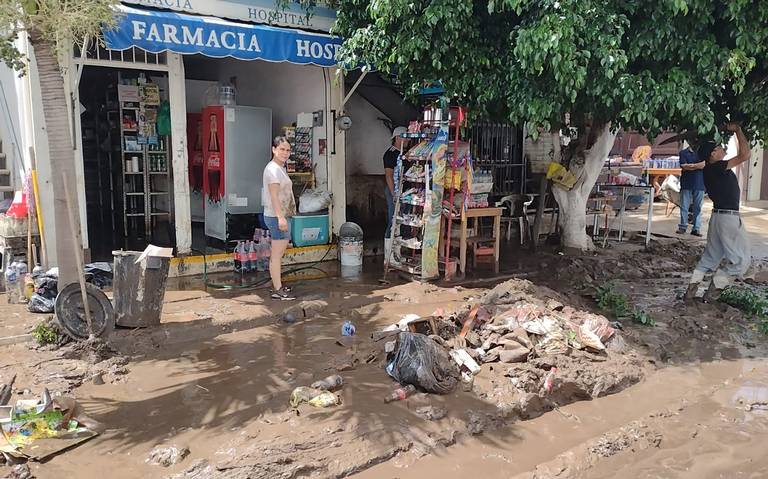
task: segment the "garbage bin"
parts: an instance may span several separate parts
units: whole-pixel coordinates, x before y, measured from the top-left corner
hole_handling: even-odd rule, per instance
[[[136,261],[143,253],[134,251],[113,251],[114,263],[113,297],[116,325],[126,327],[145,327],[156,326],[160,324],[161,314],[170,262],[170,258],[148,256],[137,263]]]
[[[362,271],[363,249],[363,229],[358,225],[351,222],[346,222],[340,227],[338,249],[339,247],[339,257],[341,265],[341,277],[357,277]]]

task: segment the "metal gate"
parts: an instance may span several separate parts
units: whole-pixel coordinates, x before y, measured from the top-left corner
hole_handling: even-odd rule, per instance
[[[473,126],[470,134],[474,164],[475,169],[483,169],[492,171],[494,182],[492,194],[496,198],[508,195],[525,193],[526,167],[522,149],[522,129],[510,125],[498,123],[480,123]]]

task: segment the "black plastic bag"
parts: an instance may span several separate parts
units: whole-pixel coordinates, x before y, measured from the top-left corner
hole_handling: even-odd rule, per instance
[[[387,369],[390,375],[402,385],[412,385],[425,392],[440,394],[448,394],[455,389],[459,381],[460,375],[457,364],[453,361],[445,349],[427,336],[422,334],[406,332],[401,332],[398,336],[394,351],[390,354]]]
[[[33,313],[53,313],[54,311],[55,299],[50,299],[36,293],[33,293],[27,306],[28,310]]]
[[[34,279],[35,293],[47,299],[55,300],[58,293],[57,282],[57,278],[46,276],[42,276]]]

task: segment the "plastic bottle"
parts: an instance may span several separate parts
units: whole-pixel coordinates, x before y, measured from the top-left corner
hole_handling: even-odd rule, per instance
[[[242,273],[242,258],[241,254],[242,250],[242,242],[238,241],[237,245],[235,246],[233,254],[234,262],[234,266],[235,272]]]
[[[406,386],[395,390],[388,396],[384,398],[384,402],[387,403],[403,400],[410,396],[416,392],[415,386],[411,385]]]
[[[254,235],[253,246],[253,250],[251,253],[249,250],[249,259],[252,263],[252,270],[260,272],[264,271],[263,252],[263,243],[260,235],[258,236]]]
[[[18,274],[16,270],[16,261],[10,263],[5,272],[6,288],[8,291],[10,288],[18,279]]]
[[[339,390],[343,387],[343,378],[339,375],[331,375],[322,380],[317,381],[312,383],[310,387],[313,388],[331,392]]]
[[[256,272],[258,269],[258,242],[253,241],[249,241],[248,254],[248,268],[250,272]]]
[[[263,231],[263,235],[260,243],[262,244],[261,249],[262,247],[261,253],[262,267],[264,271],[268,271],[271,255],[271,237],[269,231]]]

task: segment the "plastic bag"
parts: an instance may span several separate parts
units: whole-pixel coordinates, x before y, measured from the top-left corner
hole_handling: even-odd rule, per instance
[[[47,298],[37,293],[33,293],[27,306],[28,311],[34,313],[54,313],[54,308],[55,300]]]
[[[337,405],[341,404],[339,398],[336,394],[326,391],[315,397],[310,400],[309,404],[315,407],[323,408]]]
[[[460,374],[456,363],[452,360],[447,351],[430,338],[422,334],[406,332],[401,332],[398,336],[394,352],[392,353],[388,368],[389,374],[402,385],[413,385],[427,393],[448,394],[456,388],[460,378]]]
[[[167,136],[171,134],[171,125],[170,110],[170,106],[168,101],[163,101],[158,109],[156,129],[158,135],[163,136]]]
[[[302,386],[294,389],[291,395],[290,401],[290,405],[294,408],[305,402],[308,402],[324,392],[321,390],[309,387]]]
[[[302,214],[318,212],[327,209],[331,202],[331,197],[328,192],[320,190],[307,190],[300,195],[298,212]]]

